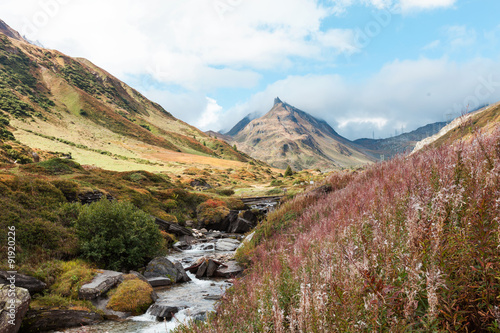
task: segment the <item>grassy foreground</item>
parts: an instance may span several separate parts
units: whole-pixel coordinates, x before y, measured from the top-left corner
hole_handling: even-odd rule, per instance
[[[500,130],[491,134],[477,134],[468,141],[376,165],[361,173],[337,173],[328,179],[334,190],[327,195],[309,194],[299,195],[284,205],[259,227],[255,241],[239,252],[240,259],[250,263],[246,276],[235,283],[220,302],[216,314],[207,322],[179,328],[178,332],[397,332],[405,331],[478,332],[499,330],[500,257],[498,248],[500,233]]]

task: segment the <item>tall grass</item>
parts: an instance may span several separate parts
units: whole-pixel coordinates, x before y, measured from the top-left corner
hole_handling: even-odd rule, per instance
[[[216,315],[208,322],[179,328],[179,332],[298,332],[451,331],[474,332],[499,330],[500,257],[499,253],[500,229],[500,129],[492,134],[478,134],[468,142],[444,147],[377,165],[357,174],[335,174],[329,181],[335,191],[323,196],[307,194],[299,196],[286,204],[263,224],[258,232],[261,243],[252,249],[243,250],[250,265],[247,275],[236,282],[219,304]]]

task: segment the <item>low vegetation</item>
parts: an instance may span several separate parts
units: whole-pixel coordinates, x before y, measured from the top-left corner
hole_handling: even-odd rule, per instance
[[[124,312],[129,312],[135,315],[145,313],[148,308],[153,302],[151,295],[153,293],[153,289],[150,284],[140,279],[132,274],[125,275],[124,280],[118,287],[109,292],[110,299],[108,303],[107,308],[117,311]]]
[[[178,332],[312,332],[449,331],[474,332],[499,330],[500,258],[498,251],[500,232],[500,130],[490,135],[477,133],[468,141],[443,147],[370,167],[365,172],[344,172],[335,174],[326,181],[333,191],[325,195],[315,193],[300,195],[286,203],[257,229],[257,237],[239,253],[240,259],[250,264],[247,275],[236,282],[220,303],[215,316],[208,322],[179,328]]]

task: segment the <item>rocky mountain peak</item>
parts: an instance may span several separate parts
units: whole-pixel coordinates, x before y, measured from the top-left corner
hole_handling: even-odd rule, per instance
[[[0,18],[0,33],[2,33],[9,37],[22,41],[25,41],[23,37],[15,30],[13,29],[2,20]]]
[[[279,97],[276,97],[274,101],[274,105],[281,103],[283,103],[280,99]]]

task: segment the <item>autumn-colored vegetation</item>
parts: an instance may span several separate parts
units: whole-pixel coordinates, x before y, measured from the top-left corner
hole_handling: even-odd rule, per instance
[[[107,308],[114,310],[114,311],[129,312],[135,315],[144,313],[153,302],[151,295],[153,293],[153,289],[149,283],[143,281],[133,274],[124,275],[124,281],[116,288],[109,292],[110,299]]]
[[[257,236],[239,254],[240,259],[250,264],[247,274],[228,291],[220,303],[215,316],[207,323],[199,323],[180,328],[178,332],[354,332],[409,331],[468,332],[499,331],[500,257],[498,251],[500,235],[500,130],[492,134],[475,134],[470,140],[372,166],[362,172],[345,172],[334,174],[327,182],[334,191],[325,195],[317,193],[299,195],[285,204],[257,229]]]

